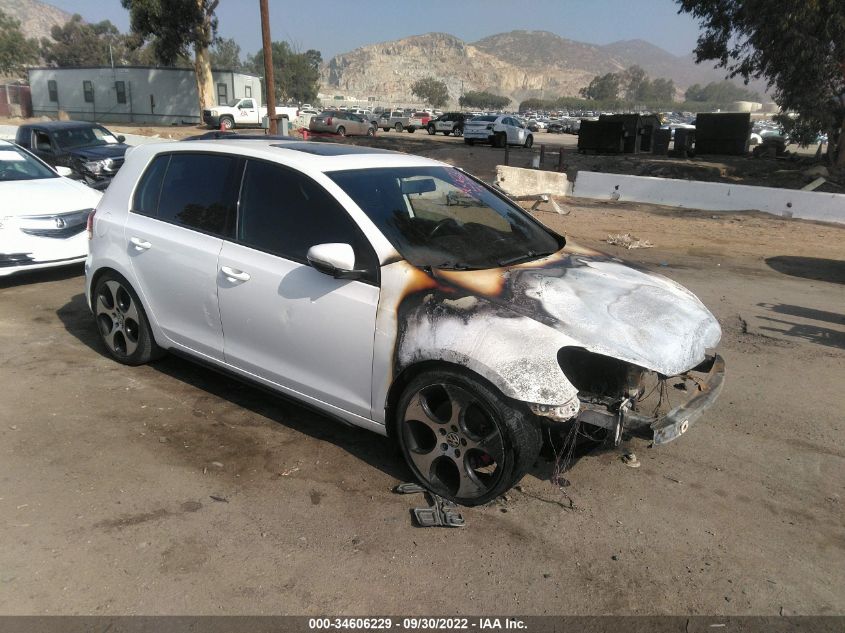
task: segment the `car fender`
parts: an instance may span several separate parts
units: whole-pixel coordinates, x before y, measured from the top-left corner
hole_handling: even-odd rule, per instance
[[[566,378],[557,361],[558,349],[576,342],[532,319],[501,308],[479,297],[461,293],[454,286],[423,271],[402,260],[382,267],[380,300],[377,315],[373,370],[373,419],[384,424],[391,387],[399,375],[416,365],[438,361],[463,367],[490,382],[507,397],[527,403],[559,405],[571,402],[577,397],[577,390]]]

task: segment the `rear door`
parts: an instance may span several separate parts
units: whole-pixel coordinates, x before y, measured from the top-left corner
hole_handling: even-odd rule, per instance
[[[378,262],[371,246],[340,204],[320,185],[303,173],[274,163],[248,159],[243,177],[236,239],[223,241],[217,280],[227,363],[266,381],[351,412],[370,418],[373,345],[378,297]],[[335,279],[307,265],[307,250],[318,243],[349,243],[355,251],[355,267],[369,271],[361,280]]]
[[[236,200],[242,160],[223,154],[180,152],[160,155],[151,162],[137,188],[125,228],[126,248],[138,283],[137,288],[164,334],[175,344],[215,360],[223,361],[223,337],[217,295],[217,262],[224,238],[234,234]]]

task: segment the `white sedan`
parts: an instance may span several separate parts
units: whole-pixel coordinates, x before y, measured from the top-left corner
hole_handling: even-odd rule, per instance
[[[530,148],[533,144],[533,134],[513,116],[507,115],[482,115],[467,121],[464,126],[464,139],[466,144],[471,145],[477,142],[488,142],[495,147],[505,147],[505,145],[518,145]]]
[[[88,253],[88,242],[85,229],[88,217],[102,197],[101,193],[81,183],[62,176],[45,163],[17,145],[0,140],[0,277],[23,271],[83,262]]]

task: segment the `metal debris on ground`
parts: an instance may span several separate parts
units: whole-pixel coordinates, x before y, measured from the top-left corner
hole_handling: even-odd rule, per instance
[[[465,521],[454,503],[431,492],[414,482],[398,484],[392,491],[398,494],[411,494],[424,493],[431,502],[432,506],[414,508],[411,512],[417,526],[422,527],[465,527]]]
[[[644,248],[651,248],[655,246],[648,240],[642,240],[626,232],[625,234],[609,235],[606,240],[608,244],[621,246],[627,249]]]
[[[626,453],[621,456],[622,462],[627,466],[631,468],[640,468],[641,463],[638,459],[634,453]]]

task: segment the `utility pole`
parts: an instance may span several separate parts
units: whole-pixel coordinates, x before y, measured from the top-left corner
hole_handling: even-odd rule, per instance
[[[259,0],[260,4],[260,8],[262,31],[264,65],[266,85],[266,90],[267,114],[269,121],[269,134],[274,135],[278,134],[275,106],[275,91],[271,42],[270,33],[268,0]]]

